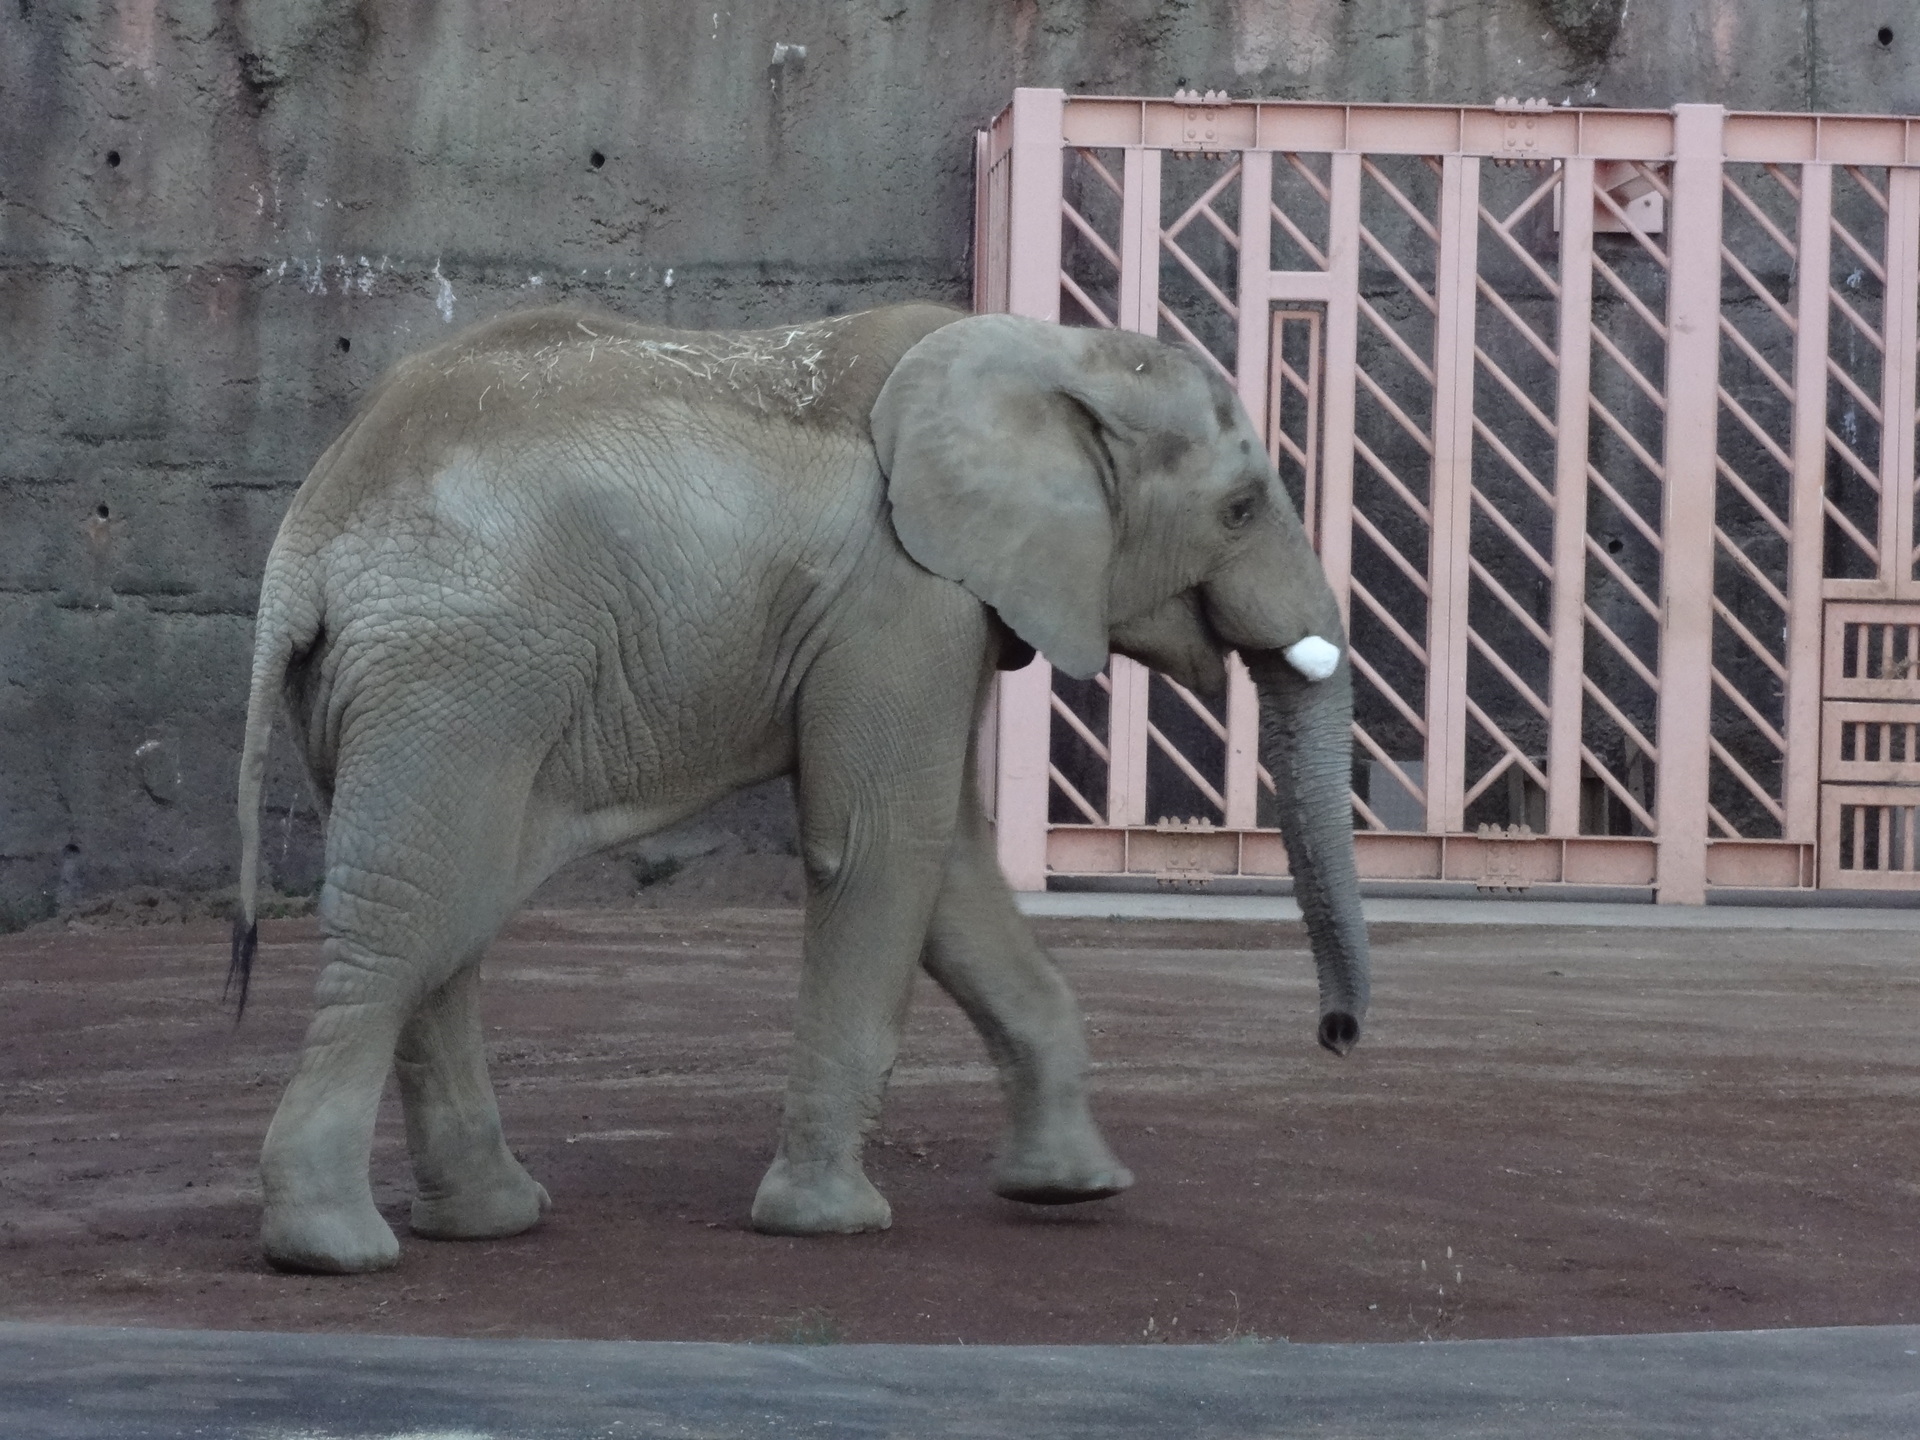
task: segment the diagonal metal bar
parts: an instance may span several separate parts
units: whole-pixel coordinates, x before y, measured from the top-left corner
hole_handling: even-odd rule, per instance
[[[1063,270],[1060,274],[1061,285],[1073,298],[1097,323],[1102,328],[1115,329],[1115,323],[1068,273]]]
[[[1495,220],[1480,206],[1481,212],[1511,244],[1511,229],[1549,195],[1562,186],[1565,170],[1558,168],[1549,169],[1546,176],[1520,204],[1508,213],[1504,220]]]
[[[1721,476],[1748,504],[1761,519],[1783,540],[1791,541],[1790,527],[1775,514],[1770,507],[1754,493],[1744,480],[1723,457],[1716,456],[1716,469]]]
[[[1462,805],[1463,810],[1469,807],[1515,764],[1515,760],[1513,751],[1506,751],[1464,795]]]
[[[1749,774],[1747,770],[1729,753],[1721,742],[1710,733],[1708,738],[1709,750],[1763,806],[1777,823],[1784,825],[1784,811],[1775,798]]]
[[[1116,197],[1124,198],[1124,187],[1120,181],[1114,177],[1094,151],[1084,148],[1076,147],[1075,152],[1085,164],[1091,168]]]
[[[1877,495],[1881,492],[1880,478],[1876,472],[1868,468],[1853,449],[1829,427],[1826,431],[1830,451],[1842,458],[1861,480]]]
[[[1779,247],[1790,260],[1799,258],[1797,246],[1774,222],[1742,186],[1737,183],[1730,172],[1723,172],[1723,184],[1725,188]]]
[[[1434,296],[1420,284],[1392,253],[1373,236],[1372,232],[1363,226],[1360,233],[1363,242],[1387,267],[1413,296],[1421,302],[1430,314],[1437,314],[1437,302]]]
[[[1469,644],[1513,689],[1524,700],[1543,718],[1548,718],[1550,713],[1548,706],[1536,693],[1488,643],[1469,626],[1467,633]]]
[[[1224,743],[1228,740],[1228,730],[1208,707],[1185,687],[1168,676],[1162,674],[1157,677],[1189,708],[1216,737]]]
[[[1370,831],[1378,833],[1390,833],[1384,824],[1365,802],[1361,800],[1357,794],[1350,793],[1350,798],[1353,808],[1365,822]]]
[[[1580,748],[1582,757],[1592,774],[1628,809],[1630,814],[1651,834],[1657,835],[1658,828],[1653,818],[1625,787],[1599,759],[1589,747],[1583,743]]]
[[[1163,233],[1161,240],[1162,248],[1173,255],[1176,260],[1196,281],[1228,316],[1237,321],[1239,317],[1239,308],[1186,252],[1171,235]]]
[[[1707,808],[1709,819],[1721,830],[1723,838],[1736,839],[1744,838],[1739,833],[1716,807],[1709,803]]]
[[[1650,690],[1657,694],[1660,688],[1657,677],[1649,667],[1590,606],[1584,606],[1584,611],[1587,621]]]
[[[1855,165],[1847,164],[1842,167],[1845,171],[1876,205],[1884,214],[1889,208],[1888,196],[1878,188],[1864,171]]]
[[[1468,697],[1466,701],[1466,712],[1488,735],[1505,748],[1516,764],[1544,790],[1547,786],[1547,778],[1492,720],[1472,698]]]
[[[1790,610],[1788,599],[1768,575],[1737,546],[1717,523],[1714,527],[1714,537],[1720,549],[1741,568],[1748,577],[1784,615]]]
[[[1174,329],[1181,339],[1195,350],[1225,379],[1231,384],[1234,378],[1231,372],[1202,342],[1176,313],[1172,311],[1164,301],[1157,301],[1157,310],[1160,317]]]
[[[1840,310],[1859,335],[1867,341],[1876,351],[1885,352],[1878,327],[1868,322],[1840,292],[1838,288],[1830,285],[1828,289],[1830,303]]]
[[[1667,338],[1666,324],[1646,304],[1635,290],[1596,253],[1591,261],[1596,273],[1601,275],[1652,332],[1658,338],[1664,342]]]
[[[1507,225],[1497,221],[1482,205],[1479,209],[1480,215],[1505,246],[1512,256],[1528,270],[1550,299],[1558,299],[1560,294],[1560,282],[1537,261],[1527,248],[1515,240],[1509,231]]]
[[[1666,399],[1664,394],[1648,380],[1641,370],[1636,366],[1604,331],[1596,328],[1592,331],[1592,338],[1636,386],[1657,411],[1664,415],[1666,408]]]
[[[1525,537],[1511,521],[1477,488],[1471,491],[1470,500],[1501,532],[1516,549],[1543,575],[1551,576],[1552,566]]]
[[[1823,509],[1826,517],[1847,535],[1850,540],[1861,550],[1877,569],[1879,561],[1879,547],[1864,536],[1848,517],[1844,515],[1830,499],[1823,499]]]
[[[1480,582],[1543,648],[1552,649],[1552,640],[1546,629],[1526,611],[1488,571],[1478,559],[1468,554],[1469,573]]]
[[[1837,379],[1877,424],[1883,423],[1878,403],[1871,399],[1846,370],[1829,356],[1828,364],[1829,372],[1833,379]]]
[[[1720,321],[1721,333],[1732,339],[1745,357],[1782,396],[1790,401],[1793,397],[1792,387],[1750,341],[1724,314]]]
[[[1790,455],[1774,438],[1725,387],[1721,386],[1715,390],[1723,408],[1729,411],[1782,468],[1791,474],[1792,464]],[[1791,391],[1782,391],[1786,398],[1791,399]]]
[[[1473,420],[1473,429],[1499,457],[1516,477],[1522,480],[1534,494],[1538,498],[1551,509],[1555,507],[1554,497],[1526,466],[1492,430],[1480,416],[1474,415]]]
[[[1776,749],[1784,753],[1786,743],[1783,735],[1768,721],[1759,712],[1743,694],[1716,668],[1712,674],[1715,687],[1729,699]]]
[[[1076,734],[1098,757],[1104,763],[1111,763],[1110,752],[1105,742],[1101,741],[1075,712],[1065,702],[1057,693],[1050,693],[1051,707],[1053,714],[1064,720]]]
[[[1051,781],[1086,818],[1087,822],[1093,825],[1100,826],[1106,823],[1105,819],[1064,775],[1058,768],[1050,763],[1048,767],[1048,774]]]
[[[1583,683],[1583,692],[1596,703],[1621,731],[1652,758],[1657,759],[1657,751],[1635,725],[1602,690],[1588,678]]]
[[[1350,592],[1361,601],[1416,660],[1424,666],[1429,663],[1426,650],[1357,578],[1349,581]]]
[[[1401,786],[1425,809],[1426,797],[1423,787],[1414,783],[1402,768],[1399,762],[1395,760],[1361,727],[1356,722],[1352,727],[1353,735],[1375,760],[1388,768]]]
[[[1832,223],[1833,231],[1861,262],[1862,267],[1874,275],[1883,285],[1886,279],[1885,272],[1878,258],[1865,248],[1848,227],[1835,218]]]
[[[1590,486],[1608,500],[1628,522],[1657,553],[1664,553],[1664,542],[1658,531],[1623,497],[1597,468],[1589,462],[1588,469],[1588,479]]]
[[[1429,582],[1424,573],[1405,558],[1396,546],[1385,536],[1364,513],[1356,508],[1352,513],[1354,523],[1396,567],[1408,581],[1414,585],[1423,596],[1430,598],[1431,593]]]
[[[1637,582],[1590,535],[1585,537],[1588,552],[1628,594],[1648,616],[1657,622],[1661,619],[1659,606],[1651,599]]]
[[[1437,246],[1439,242],[1438,229],[1421,208],[1409,200],[1399,188],[1368,158],[1362,157],[1362,169]]]
[[[1609,191],[1595,186],[1594,196],[1625,228],[1634,238],[1643,250],[1663,268],[1670,270],[1669,258],[1664,250],[1652,243],[1650,236],[1613,197]]]
[[[1493,304],[1494,308],[1551,368],[1557,369],[1559,364],[1558,356],[1512,308],[1508,303],[1484,278],[1476,277],[1476,290]]]
[[[1122,267],[1121,257],[1077,210],[1063,201],[1062,211],[1069,222],[1110,264],[1118,275]]]
[[[1406,434],[1423,448],[1430,457],[1433,452],[1432,443],[1424,428],[1414,421],[1370,374],[1365,369],[1356,367],[1356,378],[1367,392],[1400,426]]]
[[[1434,382],[1434,374],[1428,362],[1417,354],[1393,326],[1386,321],[1365,298],[1360,298],[1357,303],[1358,312],[1367,318],[1389,343],[1430,387]]]
[[[1282,152],[1287,162],[1306,182],[1316,193],[1323,203],[1331,203],[1331,192],[1327,182],[1302,160],[1298,152]]]
[[[1760,300],[1791,333],[1797,328],[1797,323],[1792,315],[1739,258],[1730,247],[1723,245],[1721,249],[1722,262],[1739,277],[1755,297]]]
[[[1212,200],[1224,190],[1227,185],[1239,177],[1241,169],[1240,161],[1236,160],[1223,171],[1205,191],[1168,227],[1161,231],[1163,238],[1172,238],[1182,232],[1202,210],[1208,208]],[[1236,234],[1235,243],[1237,248],[1238,239]]]
[[[1328,263],[1326,253],[1311,241],[1295,223],[1276,203],[1271,205],[1272,218],[1282,226],[1313,263],[1316,268],[1325,269]]]
[[[1783,684],[1788,682],[1789,672],[1785,664],[1739,620],[1716,596],[1713,601],[1715,612],[1756,657],[1760,658]]]
[[[1149,722],[1146,728],[1148,737],[1210,803],[1224,815],[1226,807],[1224,799],[1219,792],[1164,735],[1156,726]]]
[[[1354,666],[1415,730],[1424,737],[1427,733],[1426,723],[1407,703],[1394,688],[1384,681],[1359,651],[1349,647],[1349,657]]]
[[[1648,472],[1656,478],[1664,482],[1666,475],[1664,464],[1654,458],[1633,432],[1622,422],[1594,395],[1589,394],[1589,411],[1599,418],[1621,441]],[[1589,474],[1599,474],[1597,467],[1589,464]]]

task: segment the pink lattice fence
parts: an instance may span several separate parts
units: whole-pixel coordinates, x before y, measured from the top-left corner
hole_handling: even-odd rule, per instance
[[[1235,383],[1305,516],[1348,617],[1356,680],[1354,823],[1363,877],[1652,888],[1663,903],[1701,903],[1712,888],[1919,887],[1920,582],[1914,498],[1920,235],[1920,120],[1736,113],[1698,104],[1658,112],[1592,111],[1514,102],[1463,108],[1087,98],[1025,89],[978,139],[976,307],[1159,334],[1195,345]],[[1002,679],[985,747],[1002,863],[1017,888],[1042,889],[1050,875],[1128,875],[1190,881],[1287,873],[1255,742],[1256,700],[1242,672],[1219,707],[1118,656],[1091,684],[1055,676],[1043,660]]]

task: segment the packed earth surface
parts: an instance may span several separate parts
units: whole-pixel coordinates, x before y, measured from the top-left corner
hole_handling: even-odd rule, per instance
[[[313,919],[266,921],[244,1023],[221,1005],[226,929],[212,920],[54,922],[0,939],[0,1319],[98,1324],[486,1336],[878,1342],[1367,1341],[1886,1323],[1920,1318],[1920,1045],[1920,960],[1911,933],[1374,926],[1375,996],[1367,1036],[1346,1061],[1314,1046],[1315,991],[1301,927],[1205,922],[1048,921],[1038,925],[1083,1001],[1095,1056],[1094,1111],[1139,1184],[1107,1203],[1047,1210],[996,1199],[986,1187],[1000,1104],[981,1046],[954,1005],[923,979],[867,1165],[896,1215],[887,1234],[803,1241],[755,1235],[745,1217],[776,1135],[798,968],[800,912],[689,904],[530,911],[514,921],[487,959],[486,1026],[507,1138],[555,1201],[539,1228],[504,1242],[430,1243],[404,1230],[411,1181],[391,1091],[373,1155],[375,1197],[403,1240],[397,1269],[352,1279],[276,1274],[258,1258],[256,1154],[306,1025],[321,946]]]

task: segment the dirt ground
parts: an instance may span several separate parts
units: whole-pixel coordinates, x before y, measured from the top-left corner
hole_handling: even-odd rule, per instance
[[[432,1244],[404,1232],[408,1179],[398,1114],[390,1098],[374,1156],[376,1196],[403,1239],[398,1269],[357,1279],[276,1275],[257,1258],[255,1154],[304,1029],[319,951],[311,919],[264,924],[253,1006],[238,1030],[220,1006],[224,929],[204,921],[100,930],[52,926],[0,939],[0,1318],[68,1322],[485,1336],[975,1342],[1356,1341],[1898,1322],[1920,1318],[1920,956],[1908,934],[1375,927],[1376,993],[1369,1035],[1345,1062],[1312,1046],[1313,986],[1298,926],[1062,921],[1041,926],[1086,1005],[1097,1061],[1095,1112],[1140,1183],[1123,1198],[1048,1211],[997,1200],[984,1186],[999,1102],[978,1044],[951,1003],[924,982],[869,1165],[897,1216],[887,1235],[802,1242],[754,1235],[744,1219],[775,1134],[798,960],[795,910],[633,909],[528,912],[490,956],[487,1024],[508,1137],[556,1201],[544,1225],[509,1242]]]

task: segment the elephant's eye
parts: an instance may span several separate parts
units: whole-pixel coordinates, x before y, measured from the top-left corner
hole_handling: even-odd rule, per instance
[[[1245,526],[1253,517],[1258,507],[1257,496],[1245,495],[1228,502],[1223,513],[1223,519],[1227,528],[1236,530]]]

